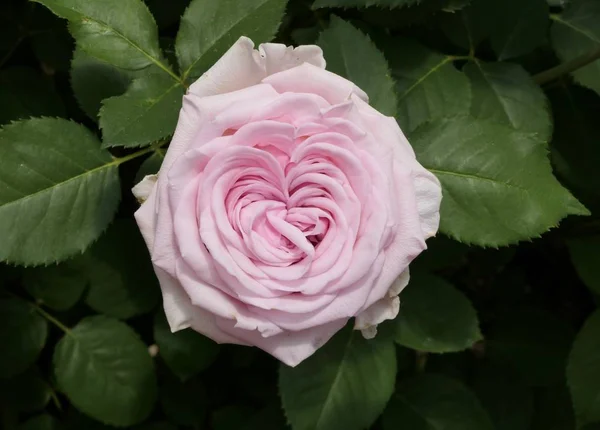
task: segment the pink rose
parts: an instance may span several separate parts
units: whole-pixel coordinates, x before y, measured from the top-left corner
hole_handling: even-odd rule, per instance
[[[254,51],[252,41],[242,36],[214,66],[190,87],[184,99],[177,128],[158,176],[147,176],[133,191],[144,202],[135,215],[149,249],[162,290],[166,315],[173,332],[189,327],[219,342],[257,346],[293,367],[314,353],[352,318],[365,337],[374,337],[378,323],[396,317],[399,307],[398,293],[408,284],[408,264],[426,248],[425,239],[437,233],[441,192],[439,181],[416,161],[414,153],[394,119],[383,115],[368,105],[367,95],[351,82],[326,70],[321,48],[314,46],[287,47],[279,44],[264,44]]]

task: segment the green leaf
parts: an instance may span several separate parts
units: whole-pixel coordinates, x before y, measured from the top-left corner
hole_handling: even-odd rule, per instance
[[[144,160],[137,173],[135,179],[136,184],[143,180],[145,176],[150,175],[157,174],[159,171],[165,156],[165,149],[158,148],[153,152],[151,156]]]
[[[464,71],[469,78],[471,85],[472,95],[470,112],[473,117],[492,121],[510,126],[515,129],[537,134],[541,140],[547,141],[552,133],[552,122],[546,97],[540,87],[534,83],[529,74],[519,65],[508,63],[484,63],[479,62],[466,65]]]
[[[568,240],[567,244],[571,257],[571,259],[579,276],[589,289],[596,294],[600,294],[600,235],[593,235],[591,236],[574,237]]]
[[[23,277],[23,283],[29,294],[41,303],[55,310],[62,311],[69,309],[77,303],[81,296],[87,284],[86,277],[81,273],[69,262],[61,264],[44,267],[32,268],[25,270]]]
[[[90,286],[88,295],[85,300],[90,307],[98,312],[117,318],[125,319],[151,311],[159,301],[160,291],[156,280],[147,248],[137,227],[132,220],[117,220],[109,229],[86,253],[78,262],[80,270],[86,274]]]
[[[19,374],[24,371],[34,363],[45,344],[48,332],[47,322],[36,311],[31,305],[21,299],[0,299],[0,344],[3,352],[0,356],[0,378],[8,378]]]
[[[569,356],[567,370],[567,382],[570,390],[578,426],[580,427],[586,424],[600,421],[600,311],[596,311],[588,319],[576,337]]]
[[[0,232],[0,260],[26,265],[33,265],[60,261],[83,250],[101,234],[113,217],[120,199],[120,186],[117,168],[119,161],[113,160],[110,154],[100,148],[100,144],[94,135],[82,126],[66,120],[46,118],[21,121],[5,126],[0,132]]]
[[[165,415],[173,422],[179,425],[197,428],[205,419],[208,407],[208,398],[206,390],[202,380],[198,378],[194,378],[185,382],[181,382],[167,372],[161,380],[160,397],[160,402]]]
[[[102,422],[118,426],[130,426],[143,421],[153,409],[157,391],[153,363],[146,347],[132,329],[123,323],[103,316],[86,317],[63,337],[56,346],[53,359],[56,378],[60,388],[79,410]]]
[[[369,427],[383,410],[394,389],[396,373],[396,356],[393,342],[381,333],[375,339],[365,340],[360,333],[348,325],[313,355],[295,368],[280,365],[279,385],[284,411],[294,430],[357,430]]]
[[[410,6],[418,4],[421,0],[316,0],[313,5],[313,9],[326,8],[324,7],[339,8],[350,8],[354,7],[365,8],[371,6],[375,6],[388,8],[392,8]]]
[[[600,98],[593,91],[577,86],[560,86],[550,93],[554,114],[555,130],[551,146],[552,161],[559,175],[573,191],[575,195],[582,198],[584,203],[591,202],[593,206],[589,208],[593,211],[600,206],[600,177],[597,173],[598,165],[600,165],[600,145],[596,144],[600,141],[600,124],[598,120],[598,115],[600,111]]]
[[[160,61],[161,54],[158,41],[158,31],[153,18],[145,4],[140,0],[32,0],[44,5],[57,15],[68,20],[70,24],[69,28],[76,41],[78,47],[90,55],[98,59],[122,68],[135,70],[144,68],[151,65],[155,65],[167,72],[173,74],[165,64]]]
[[[548,6],[545,0],[473,0],[471,4],[457,12],[445,14],[441,20],[441,27],[446,36],[456,45],[461,47],[468,51],[471,56],[482,42],[489,37],[491,46],[500,61],[525,55],[531,52],[545,41],[549,20]]]
[[[409,39],[398,39],[392,44],[389,57],[392,70],[392,75],[396,81],[396,91],[398,99],[397,118],[400,125],[405,132],[409,133],[422,124],[431,120],[468,113],[471,93],[468,80],[453,64],[453,57],[436,53]]]
[[[441,278],[435,276],[422,274],[412,275],[409,285],[400,295],[401,309],[397,320],[396,335],[395,340],[399,344],[416,350],[435,353],[458,352],[470,347],[482,338],[476,313],[468,299],[458,290]]]
[[[457,46],[463,48],[470,53],[474,53],[477,47],[490,35],[490,31],[494,26],[490,24],[490,12],[489,10],[490,0],[473,0],[464,8],[456,12],[442,14],[440,18],[440,28],[451,42]]]
[[[413,430],[492,430],[493,426],[489,417],[474,394],[466,387],[457,381],[446,377],[426,374],[422,374],[401,383],[388,405],[383,415],[383,430],[395,430],[401,428]]]
[[[495,430],[530,430],[533,416],[534,399],[532,390],[523,383],[517,375],[500,366],[488,365],[478,368],[473,383],[473,389],[491,418]]]
[[[527,54],[543,43],[546,36],[549,23],[549,8],[546,0],[495,0],[492,4],[491,8],[495,21],[491,33],[491,44],[500,61]]]
[[[0,379],[0,402],[9,408],[16,411],[30,413],[44,409],[50,400],[52,393],[52,389],[42,377],[41,373],[37,367],[32,367],[25,371],[9,379]]]
[[[552,17],[555,22],[552,24],[551,33],[552,44],[559,58],[564,62],[571,60],[589,52],[600,44],[600,2],[593,0],[572,0],[568,7],[562,15],[553,15]],[[572,73],[578,83],[591,89],[600,95],[600,59]]]
[[[590,213],[554,178],[547,156],[547,146],[534,135],[515,130],[503,125],[467,117],[458,117],[428,123],[416,130],[410,137],[419,161],[439,178],[443,189],[443,196],[441,208],[441,231],[462,242],[486,246],[502,246],[537,236],[558,224],[559,220],[569,214],[586,214]]]
[[[566,323],[548,312],[533,308],[509,309],[502,313],[492,325],[486,336],[486,357],[496,363],[512,366],[530,386],[547,386],[559,383],[564,379],[564,371],[570,346],[573,339],[573,329]]]
[[[70,71],[72,88],[77,101],[86,114],[92,119],[96,121],[101,107],[102,100],[123,94],[126,90],[131,80],[131,73],[107,63],[96,59],[87,54],[82,49],[75,49]]]
[[[99,114],[101,127],[103,134],[104,147],[118,146],[131,147],[136,147],[148,144],[169,136],[174,132],[181,107],[184,90],[183,86],[166,75],[154,73],[134,80],[125,94],[104,100]]]
[[[33,69],[26,67],[17,66],[0,71],[0,105],[0,125],[16,120],[37,116],[65,116],[64,105],[51,80]]]
[[[213,341],[194,331],[190,328],[172,333],[169,327],[162,308],[155,316],[154,321],[154,338],[159,348],[160,355],[174,374],[178,376],[181,380],[185,380],[208,368],[215,360],[219,351],[219,346]]]
[[[274,36],[281,22],[287,0],[221,0],[217,1],[209,0],[193,0],[182,17],[176,43],[177,56],[184,80],[188,78],[197,78],[208,69],[242,36],[246,36],[258,43],[270,41]]]
[[[62,429],[62,427],[56,418],[48,414],[43,414],[32,418],[27,421],[19,426],[17,430],[58,430]]]
[[[324,50],[324,55],[327,60],[327,69],[350,80],[367,93],[369,97],[371,106],[384,114],[392,116],[396,113],[396,98],[393,90],[394,82],[390,75],[389,67],[385,58],[368,36],[341,19],[333,16],[331,20],[329,28],[322,32],[317,43]]]
[[[348,13],[349,18],[354,16],[358,19],[357,12],[360,13],[360,21],[357,20],[353,21],[358,26],[363,29],[375,39],[378,32],[382,33],[381,30],[388,30],[393,33],[398,30],[424,25],[433,21],[435,14],[440,12],[452,0],[412,0],[412,4],[405,4],[409,7],[397,7],[392,3],[398,0],[384,0],[380,6],[364,7],[357,5],[347,7],[356,7],[361,8],[361,10]],[[361,20],[370,25],[365,27]]]

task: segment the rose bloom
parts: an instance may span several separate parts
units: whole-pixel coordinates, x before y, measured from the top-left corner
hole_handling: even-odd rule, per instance
[[[355,316],[354,327],[368,338],[374,337],[377,324],[396,317],[399,310],[399,293],[409,282],[408,264],[426,248],[425,240],[438,230],[441,193],[439,181],[416,161],[414,152],[394,119],[383,115],[369,105],[367,95],[353,83],[326,70],[322,50],[316,46],[287,47],[280,44],[262,44],[256,51],[251,40],[242,36],[218,62],[186,91],[176,131],[158,175],[146,177],[133,191],[143,203],[135,215],[149,250],[162,289],[166,316],[173,332],[190,327],[217,342],[257,346],[293,367],[310,356]]]

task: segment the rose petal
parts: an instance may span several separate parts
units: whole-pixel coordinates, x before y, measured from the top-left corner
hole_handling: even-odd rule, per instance
[[[417,207],[421,221],[421,229],[425,238],[429,238],[435,235],[439,227],[440,219],[440,208],[442,195],[440,182],[435,175],[418,165],[413,171],[414,181],[414,187],[416,195]]]
[[[155,230],[157,205],[156,202],[158,188],[155,186],[145,201],[135,213],[134,216],[143,237],[151,254],[154,245],[155,237]]]
[[[249,87],[259,83],[266,75],[265,69],[263,64],[255,58],[254,42],[250,39],[242,35],[232,46],[214,65],[189,87],[188,92],[197,96],[202,97],[226,93]]]
[[[306,62],[325,70],[326,63],[323,57],[323,52],[321,48],[315,45],[304,45],[294,48],[283,44],[267,43],[259,45],[259,55],[265,66],[266,75],[269,75],[283,71],[300,65]]]
[[[294,332],[287,332],[274,336],[266,338],[262,337],[257,331],[247,331],[237,330],[232,322],[224,319],[219,319],[218,322],[220,328],[224,331],[264,350],[289,366],[294,367],[310,356],[323,345],[338,331],[344,327],[348,320],[344,319],[333,321],[323,325],[306,330]]]
[[[398,314],[400,305],[400,301],[398,295],[403,288],[408,284],[410,278],[408,268],[394,282],[388,291],[387,296],[374,303],[356,316],[354,330],[360,330],[364,338],[369,339],[375,337],[377,330],[376,326],[386,320],[394,319]]]
[[[364,100],[368,100],[367,94],[351,82],[337,75],[307,63],[303,65],[281,72],[266,77],[262,82],[269,84],[280,93],[290,92],[297,93],[306,93],[319,95],[332,104],[336,104],[341,103],[349,99],[353,94]]]
[[[163,297],[163,305],[168,322],[173,333],[190,327],[209,337],[218,343],[230,343],[246,345],[248,344],[228,334],[220,329],[216,324],[214,314],[204,311],[200,308],[193,306],[189,297],[175,279],[166,272],[157,268],[155,272],[160,283]]]
[[[386,259],[379,278],[371,291],[363,309],[386,296],[391,285],[409,265],[426,247],[425,240],[421,231],[421,220],[417,208],[417,203],[415,194],[411,192],[403,192],[399,191],[396,193],[398,209],[396,214],[398,227],[392,241],[385,250]],[[413,182],[412,172],[401,166],[396,166],[394,182],[398,185],[398,190],[411,189]]]
[[[133,187],[132,192],[140,204],[143,204],[147,200],[149,196],[153,191],[157,181],[157,175],[146,175],[143,180]]]

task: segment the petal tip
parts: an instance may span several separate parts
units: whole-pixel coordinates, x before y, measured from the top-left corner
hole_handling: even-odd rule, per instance
[[[132,192],[135,197],[140,204],[143,204],[148,198],[152,192],[156,184],[158,177],[155,173],[152,175],[146,175],[141,182],[140,182],[132,188]]]

